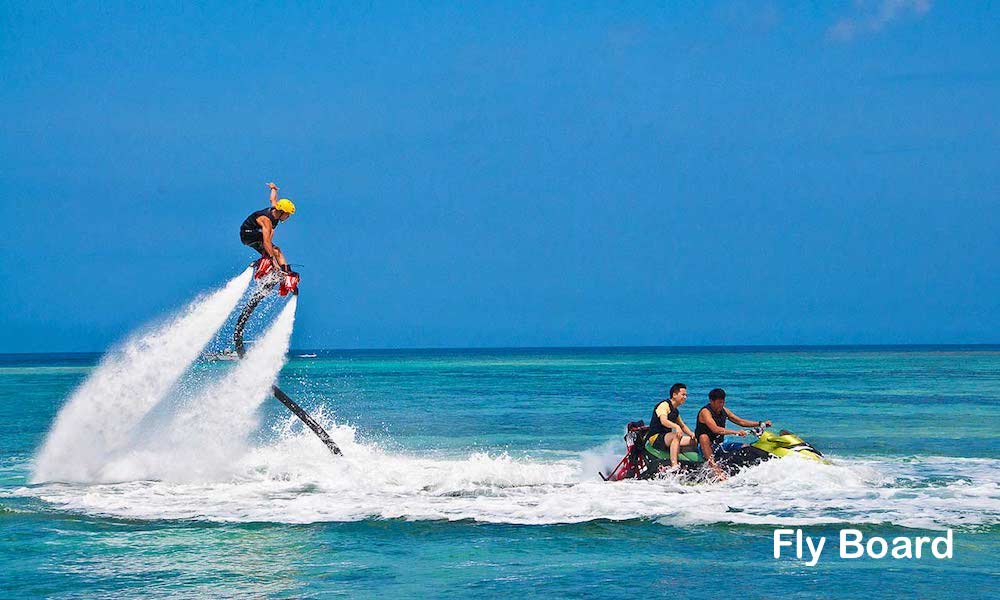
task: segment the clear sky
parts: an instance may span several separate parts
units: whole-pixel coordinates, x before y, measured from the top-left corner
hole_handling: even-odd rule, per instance
[[[7,211],[2,246],[3,351],[97,350],[240,271],[253,256],[237,240],[238,225],[249,212],[267,205],[266,181],[275,180],[299,208],[275,237],[303,275],[294,347],[372,347],[1000,342],[1000,127],[1000,15],[996,3],[875,0],[857,2],[425,3],[300,3],[249,8],[249,3],[0,2],[0,179]]]

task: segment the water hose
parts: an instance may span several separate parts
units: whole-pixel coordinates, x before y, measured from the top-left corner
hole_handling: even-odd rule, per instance
[[[276,385],[272,385],[272,395],[283,404],[317,435],[327,448],[335,455],[339,456],[343,453],[322,426]],[[243,330],[250,317],[259,304],[274,286],[273,282],[261,286],[252,296],[242,311],[236,323],[233,340],[237,354],[242,359],[245,354],[245,348],[243,340]]]

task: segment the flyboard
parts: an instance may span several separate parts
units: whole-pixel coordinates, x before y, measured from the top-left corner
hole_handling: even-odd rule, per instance
[[[236,322],[233,339],[236,352],[241,360],[245,354],[245,347],[243,339],[243,331],[252,314],[259,304],[273,289],[278,284],[278,295],[285,296],[289,294],[298,295],[299,274],[292,272],[277,274],[271,272],[271,262],[269,258],[262,258],[254,263],[255,268],[254,279],[261,281],[249,299]],[[341,451],[322,426],[276,385],[272,385],[273,396],[282,403],[308,427],[312,430],[334,455],[342,455]]]

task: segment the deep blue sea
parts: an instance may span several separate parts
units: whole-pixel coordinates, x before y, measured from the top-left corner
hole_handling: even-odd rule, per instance
[[[290,351],[287,362],[261,353],[255,373],[236,374],[232,362],[197,362],[174,381],[137,351],[81,387],[102,360],[100,355],[0,355],[0,597],[476,597],[626,597],[651,594],[681,597],[996,597],[1000,570],[1000,347],[864,347],[860,348],[553,349],[384,351]],[[770,461],[720,484],[686,485],[674,480],[604,483],[597,474],[621,457],[625,422],[649,418],[653,405],[676,380],[689,385],[689,400],[680,413],[691,425],[710,388],[725,387],[734,413],[793,430],[829,455],[829,466],[795,459]],[[839,559],[837,534],[845,526],[883,537],[954,534],[953,559]],[[268,378],[271,364],[280,369],[279,385],[327,426],[345,454],[335,458],[250,376]],[[773,530],[802,527],[807,535],[828,537],[825,554],[816,566],[772,555]],[[61,407],[75,397],[80,408],[67,411],[45,459],[39,453]],[[157,385],[171,390],[133,416],[134,403]],[[147,370],[141,381],[130,381],[131,370]]]

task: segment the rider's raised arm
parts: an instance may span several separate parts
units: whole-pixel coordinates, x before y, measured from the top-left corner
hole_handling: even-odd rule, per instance
[[[278,194],[278,188],[275,183],[271,182],[267,184],[270,189],[270,203],[272,208],[276,207]]]

